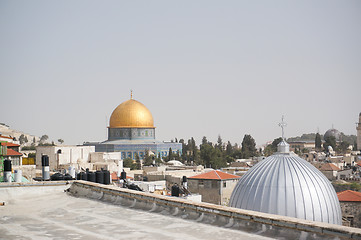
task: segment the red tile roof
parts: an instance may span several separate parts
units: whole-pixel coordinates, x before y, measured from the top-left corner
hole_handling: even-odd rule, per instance
[[[5,135],[0,135],[1,138],[14,139],[12,137],[4,136]]]
[[[8,142],[1,142],[2,147],[3,146],[12,147],[19,147],[20,145]]]
[[[348,190],[341,192],[337,193],[337,195],[339,199],[340,202],[361,202],[361,193],[359,192],[354,191],[350,190]]]
[[[113,181],[114,181],[118,180],[117,173],[118,172],[114,172],[111,174],[112,180]],[[134,179],[132,177],[128,176],[125,177],[128,179]]]
[[[5,156],[22,156],[22,154],[12,149],[7,149],[7,155]]]
[[[361,161],[360,161],[356,163],[358,164],[357,165],[361,167]]]
[[[209,172],[194,176],[188,178],[193,179],[207,179],[220,180],[231,179],[240,178],[240,176],[235,175],[223,172],[216,170]]]
[[[331,163],[325,163],[325,165],[324,163],[320,169],[322,171],[338,171],[342,170],[335,165]]]

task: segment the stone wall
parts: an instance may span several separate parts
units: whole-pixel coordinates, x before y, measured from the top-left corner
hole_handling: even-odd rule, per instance
[[[237,184],[239,179],[231,179],[229,180],[223,180],[221,184],[222,184],[222,188],[221,205],[228,206],[231,195],[234,189]]]
[[[221,181],[213,180],[206,180],[192,179],[188,179],[188,190],[192,193],[198,193],[203,196],[202,197],[202,201],[204,202],[216,204],[221,205],[221,198],[220,187]]]
[[[350,221],[350,226],[353,227],[361,228],[361,202],[340,202],[342,212],[342,216]]]

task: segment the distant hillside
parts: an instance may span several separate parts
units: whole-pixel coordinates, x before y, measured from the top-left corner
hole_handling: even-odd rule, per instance
[[[292,137],[288,138],[287,140],[288,142],[305,141],[314,141],[316,136],[316,133],[309,133],[307,134],[302,134],[302,136]],[[323,139],[323,135],[321,135],[321,139]]]
[[[316,133],[309,133],[307,134],[302,134],[302,136],[292,137],[288,138],[287,140],[288,142],[305,141],[314,141],[316,136]],[[342,141],[344,141],[350,144],[354,144],[356,142],[357,138],[357,136],[355,135],[346,135],[343,133],[341,133],[341,137]],[[323,139],[323,135],[321,134],[320,133],[321,139]]]
[[[12,137],[13,138],[15,137],[18,142],[20,137],[20,136],[24,135],[23,136],[22,138],[27,139],[27,142],[25,142],[21,145],[26,146],[30,146],[33,142],[35,137],[35,144],[37,145],[41,139],[37,136],[25,133],[24,132],[12,129],[7,125],[3,123],[0,123],[0,134],[6,136]]]

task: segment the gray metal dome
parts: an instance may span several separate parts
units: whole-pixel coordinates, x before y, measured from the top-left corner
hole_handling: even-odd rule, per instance
[[[243,209],[299,218],[309,220],[342,225],[342,216],[339,201],[335,191],[328,179],[318,170],[308,162],[294,154],[289,152],[286,141],[282,141],[277,148],[279,152],[263,160],[250,169],[239,181],[232,193],[229,206]]]
[[[324,135],[324,140],[327,140],[325,139],[332,136],[335,137],[336,141],[340,141],[341,139],[341,135],[340,131],[339,131],[336,129],[332,128],[332,129],[327,130]]]

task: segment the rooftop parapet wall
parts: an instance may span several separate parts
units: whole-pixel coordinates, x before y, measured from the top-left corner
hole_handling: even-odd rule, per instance
[[[305,220],[294,218],[228,207],[206,203],[197,203],[179,198],[164,196],[148,193],[140,192],[132,190],[83,181],[75,181],[71,186],[69,190],[70,194],[81,197],[86,197],[134,208],[137,208],[152,212],[171,215],[182,218],[224,227],[236,229],[243,231],[270,237],[282,237],[286,239],[361,239],[361,229]]]

